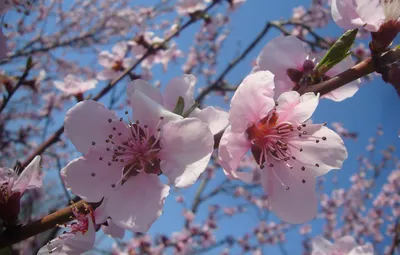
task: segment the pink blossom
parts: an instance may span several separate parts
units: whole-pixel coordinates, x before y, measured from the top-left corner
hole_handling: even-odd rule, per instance
[[[144,68],[149,69],[155,64],[161,63],[166,71],[166,69],[170,60],[174,60],[179,57],[182,57],[182,52],[178,49],[176,44],[172,43],[169,49],[165,50],[160,50],[153,54],[152,54],[144,59],[141,65]],[[156,44],[159,44],[163,42],[163,39],[157,36],[155,36],[154,32],[147,32],[142,35],[138,36],[138,40],[129,41],[128,44],[131,48],[132,55],[137,59],[142,58],[144,54],[148,51],[148,49]]]
[[[320,236],[312,240],[312,255],[374,255],[372,244],[367,244],[359,247],[353,237],[349,236],[345,236],[340,238],[336,240],[334,244],[333,244],[324,238]]]
[[[154,221],[161,215],[164,202],[170,188],[160,182],[158,175],[165,174],[176,187],[186,187],[192,185],[206,168],[213,150],[214,141],[212,133],[206,124],[197,119],[191,118],[184,119],[180,116],[168,111],[154,99],[147,96],[138,89],[129,95],[136,122],[125,123],[112,112],[99,103],[91,100],[80,102],[67,112],[64,125],[66,134],[75,146],[85,156],[76,159],[71,162],[61,171],[67,187],[71,189],[75,194],[90,202],[100,201],[104,196],[107,213],[117,226],[137,232],[146,232]],[[158,89],[148,91],[158,92]],[[150,95],[159,95],[155,93]]]
[[[90,212],[89,216],[81,213],[79,211],[75,206],[72,209],[76,222],[74,222],[69,225],[65,225],[65,227],[70,227],[71,230],[50,241],[38,251],[37,255],[57,254],[62,255],[81,254],[92,249],[94,245],[96,235],[94,218]]]
[[[7,222],[12,222],[17,220],[20,209],[20,200],[25,191],[31,189],[40,188],[42,185],[41,162],[41,156],[36,156],[30,163],[22,172],[19,176],[14,170],[7,168],[0,168],[0,219]]]
[[[312,93],[307,93],[301,96],[295,91],[286,92],[280,95],[275,103],[274,98],[274,75],[268,71],[261,71],[252,74],[245,78],[236,91],[232,99],[229,115],[230,125],[225,131],[221,139],[219,149],[219,159],[226,175],[231,178],[240,179],[246,182],[251,182],[253,178],[252,173],[236,171],[240,160],[250,149],[260,168],[261,180],[264,190],[268,195],[268,202],[274,212],[282,219],[290,223],[302,223],[312,219],[317,211],[318,200],[315,193],[316,177],[326,174],[332,169],[339,169],[347,156],[347,151],[342,140],[338,135],[323,124],[305,124],[304,122],[311,117],[318,104],[318,97]]]
[[[64,78],[64,82],[58,81],[54,81],[54,84],[56,88],[60,90],[69,95],[75,95],[82,94],[88,90],[92,89],[96,87],[97,82],[98,81],[93,79],[85,81],[81,78],[77,76],[70,74],[69,74]]]
[[[311,60],[306,49],[300,40],[294,36],[280,36],[271,40],[262,50],[257,59],[257,64],[253,71],[266,70],[271,71],[275,76],[274,80],[275,86],[275,100],[283,93],[287,91],[291,91],[294,87],[313,85],[309,83],[310,74],[316,65],[313,60]],[[360,80],[356,80],[325,95],[321,98],[328,98],[334,101],[341,101],[354,95],[359,88]],[[325,73],[324,77],[321,77],[321,81],[328,79],[354,66],[354,64],[350,56]]]
[[[176,4],[176,10],[179,15],[186,15],[205,9],[206,5],[204,1],[205,0],[178,0]]]
[[[358,28],[359,27],[364,26],[366,30],[373,32],[377,32],[381,25],[389,21],[393,21],[397,22],[400,16],[400,2],[396,0],[367,0],[369,1],[361,0],[332,0],[331,9],[332,16],[337,25],[343,28],[348,29]]]
[[[195,104],[194,93],[195,85],[197,80],[195,76],[191,75],[184,75],[182,76],[173,78],[167,85],[163,94],[161,94],[160,90],[152,86],[145,81],[141,80],[136,80],[128,84],[127,92],[129,96],[136,90],[140,91],[163,106],[168,110],[172,111],[175,107],[180,95],[184,100],[185,106],[183,112],[185,113],[189,108]],[[197,118],[208,124],[211,131],[214,135],[220,132],[228,125],[228,114],[211,106],[209,106],[201,110],[197,108],[188,116],[190,117]]]
[[[129,67],[133,64],[133,58],[124,58],[128,52],[128,46],[127,42],[120,42],[114,45],[112,49],[112,53],[105,51],[100,52],[98,59],[100,65],[106,68],[99,73],[98,72],[97,79],[102,80],[108,80],[116,78],[122,71]]]

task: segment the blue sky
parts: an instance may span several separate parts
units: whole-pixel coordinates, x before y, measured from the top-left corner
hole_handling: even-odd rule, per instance
[[[368,144],[368,138],[374,136],[378,125],[382,124],[384,128],[384,134],[378,145],[378,151],[385,148],[390,144],[400,148],[400,140],[398,136],[400,121],[398,110],[400,106],[400,100],[391,85],[385,84],[379,77],[375,77],[373,82],[365,83],[355,96],[340,103],[322,100],[316,112],[312,118],[315,123],[324,122],[340,122],[351,131],[356,131],[360,134],[357,142],[345,140],[349,153],[349,157],[342,170],[331,173],[328,178],[338,175],[340,185],[345,186],[349,184],[349,178],[357,167],[356,157],[365,152],[365,148]],[[217,75],[236,56],[238,51],[246,47],[263,27],[267,21],[289,18],[292,13],[292,8],[301,5],[309,6],[311,1],[288,0],[282,1],[249,0],[236,12],[232,16],[232,21],[229,26],[231,30],[231,35],[225,43],[218,60]],[[174,196],[170,196],[166,201],[165,212],[151,228],[150,233],[171,233],[182,229],[182,207],[174,203]],[[253,211],[243,215],[239,215],[232,219],[222,220],[218,234],[220,236],[233,233],[239,235],[252,230],[256,225],[258,221]],[[251,61],[255,58],[266,43],[280,33],[272,29],[259,45],[227,76],[227,80],[233,84],[237,84],[251,71]],[[173,77],[182,75],[181,65],[171,64],[166,74],[158,67],[154,69],[154,80],[161,80],[163,85]],[[194,30],[190,29],[182,33],[179,38],[175,40],[182,49],[186,52],[192,41]],[[292,235],[290,241],[286,247],[289,254],[299,254],[298,250],[301,246],[300,239]],[[319,31],[322,35],[338,36],[343,31],[334,24],[330,24],[327,29]],[[209,202],[228,206],[235,201],[228,197],[221,196]],[[181,192],[190,204],[198,184]],[[213,99],[205,101],[207,104],[220,106],[228,110],[228,105],[219,100]],[[201,222],[207,210],[207,203],[200,208],[201,213],[195,220]],[[220,170],[217,174],[217,181],[225,178]],[[277,248],[268,248],[269,254],[275,254]],[[199,88],[205,84],[201,79],[198,83]],[[152,2],[143,0],[136,3]],[[108,103],[107,97],[101,101]],[[322,227],[317,224],[316,229]],[[193,27],[199,28],[199,24]],[[375,189],[379,189],[379,184]]]

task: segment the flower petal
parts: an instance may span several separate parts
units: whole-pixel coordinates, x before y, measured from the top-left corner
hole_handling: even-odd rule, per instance
[[[240,161],[243,157],[249,150],[251,146],[250,142],[246,138],[244,134],[234,133],[231,132],[231,126],[228,126],[225,131],[220,141],[218,153],[218,158],[219,162],[223,168],[224,172],[229,178],[234,179],[240,179],[248,183],[252,183],[253,176],[251,173],[245,172],[238,172],[236,171]]]
[[[261,171],[263,188],[268,193],[268,203],[270,204],[271,208],[280,219],[292,224],[299,224],[304,223],[313,219],[317,213],[318,203],[318,199],[315,192],[316,182],[315,178],[305,179],[300,179],[295,176],[280,162],[274,162],[274,167],[262,170]]]
[[[347,98],[352,97],[358,90],[360,86],[361,81],[362,80],[358,79],[356,80],[351,82],[327,94],[322,96],[322,98],[327,98],[337,102],[342,101]],[[332,77],[337,75],[344,71],[348,70],[354,66],[354,62],[351,57],[352,56],[348,56],[348,57],[328,71],[326,74]]]
[[[237,133],[243,133],[250,125],[266,116],[268,113],[275,105],[273,98],[273,94],[274,84],[273,79],[274,75],[268,71],[262,71],[248,75],[239,86],[234,95],[231,101],[231,108],[229,114],[229,120],[231,124],[231,131]]]
[[[348,255],[374,255],[374,249],[372,245],[373,244],[368,243],[368,244],[354,248]]]
[[[123,238],[125,234],[125,230],[124,229],[119,227],[110,219],[108,219],[107,222],[108,226],[102,225],[102,229],[104,233],[114,238],[118,238],[121,239]]]
[[[27,189],[39,188],[42,186],[43,182],[42,174],[41,169],[41,158],[40,156],[36,156],[22,172],[18,179],[14,185],[13,190],[17,190],[21,192],[21,195]]]
[[[84,234],[78,231],[75,235],[71,233],[62,234],[61,236],[54,239],[49,242],[38,251],[37,255],[48,255],[53,254],[62,255],[81,254],[92,249],[95,242],[95,238],[96,234],[93,222],[90,219],[89,222],[88,231]]]
[[[290,141],[291,154],[297,159],[292,162],[296,162],[296,166],[293,170],[298,172],[298,168],[305,167],[304,171],[314,176],[321,176],[333,169],[339,169],[342,167],[343,161],[347,158],[348,154],[343,141],[340,136],[330,129],[322,125],[310,124],[302,128],[301,132],[306,132],[306,135],[303,135],[297,139]]]
[[[360,27],[364,25],[365,24],[358,14],[356,8],[355,2],[352,0],[332,0],[331,7],[331,12],[333,19],[338,26],[348,30],[348,29],[352,29]]]
[[[151,99],[157,102],[158,104],[163,105],[163,99],[160,90],[156,88],[147,82],[143,80],[138,79],[131,82],[127,85],[127,94],[130,99],[132,95],[135,90],[138,90]]]
[[[290,79],[287,74],[287,70],[290,68],[302,70],[303,64],[307,57],[307,52],[302,43],[296,36],[280,36],[270,40],[258,56],[257,61],[258,70],[268,70],[274,74],[275,90],[275,99],[279,97],[280,93],[289,91],[294,87],[294,83]]]
[[[114,63],[114,57],[111,53],[106,51],[103,51],[99,53],[98,60],[99,64],[106,68],[112,68],[112,67]]]
[[[369,1],[361,0],[356,0],[357,10],[357,12],[361,19],[365,25],[365,29],[369,31],[374,32],[378,31],[380,25],[385,21],[386,17],[383,7],[380,0],[367,0]]]
[[[354,238],[350,236],[345,236],[335,240],[335,241],[334,245],[335,251],[348,254],[350,251],[358,245]]]
[[[213,135],[217,134],[229,125],[229,115],[226,111],[218,110],[211,106],[209,106],[201,110],[191,112],[193,113],[189,116],[192,117],[197,118],[204,122],[208,124],[211,131]]]
[[[280,122],[289,121],[293,123],[303,123],[311,117],[315,110],[318,104],[319,100],[319,96],[311,92],[305,94],[301,96],[298,92],[294,91],[289,91],[281,94],[277,101],[278,104],[276,108],[276,113],[277,111],[279,117],[278,121]]]
[[[112,53],[116,55],[118,58],[122,60],[127,52],[128,46],[127,42],[123,41],[115,44],[112,48]]]
[[[9,183],[14,183],[18,178],[18,177],[17,173],[13,170],[8,168],[0,168],[0,183],[8,182]]]
[[[192,185],[206,168],[213,152],[214,138],[207,124],[195,118],[187,118],[182,120],[168,123],[163,127],[162,132],[161,145],[163,149],[160,151],[161,169],[166,176],[178,187],[186,187]]]
[[[321,255],[330,254],[333,250],[333,244],[321,236],[318,236],[312,240],[312,255]]]
[[[102,104],[91,100],[85,100],[77,104],[68,111],[66,115],[64,125],[66,136],[71,140],[74,145],[81,153],[86,154],[92,147],[94,142],[97,147],[106,147],[106,140],[113,131],[113,127],[122,132],[127,130],[125,124],[117,119],[116,115],[108,109]]]
[[[151,225],[158,219],[161,214],[165,199],[169,193],[169,187],[161,183],[158,176],[144,173],[142,173],[134,177],[129,178],[123,185],[117,188],[111,193],[107,202],[107,210],[114,223],[121,228],[137,232],[147,232]]]
[[[161,105],[148,97],[139,90],[135,90],[132,95],[130,100],[133,112],[134,119],[139,121],[142,125],[147,125],[151,133],[155,132],[158,125],[161,117],[163,118],[161,121],[160,127],[166,123],[170,121],[179,120],[184,118],[167,110]]]
[[[184,99],[185,105],[184,112],[188,109],[195,103],[194,96],[194,87],[196,83],[196,77],[192,75],[184,75],[181,77],[177,77],[172,79],[167,85],[163,94],[165,108],[171,111],[175,108],[179,96]]]
[[[122,166],[115,163],[109,167],[105,155],[94,149],[93,149],[88,154],[86,158],[82,157],[75,159],[68,164],[62,171],[63,180],[67,188],[71,189],[74,194],[89,202],[98,202],[112,190],[112,185],[116,183],[121,178],[122,172]],[[103,160],[100,160],[101,156]]]

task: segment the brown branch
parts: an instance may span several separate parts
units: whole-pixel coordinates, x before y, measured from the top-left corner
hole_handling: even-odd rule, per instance
[[[233,70],[233,68],[247,56],[251,51],[262,39],[268,32],[271,27],[271,22],[267,22],[265,26],[259,33],[256,37],[239,56],[231,62],[228,65],[224,70],[213,83],[200,93],[200,94],[196,99],[197,102],[201,102],[207,94],[221,86],[223,81],[225,77],[229,72]],[[219,139],[218,142],[219,144]]]
[[[177,36],[184,30],[192,24],[201,19],[200,15],[192,15],[191,18],[176,31],[169,36],[161,43],[149,48],[143,56],[134,63],[131,67],[127,69],[122,73],[115,79],[113,80],[96,95],[91,99],[97,101],[105,95],[119,82],[124,78],[130,74],[132,70],[139,66],[146,58],[152,55],[158,51],[164,48],[165,44],[169,42],[173,38]],[[35,156],[41,154],[49,147],[53,144],[57,142],[59,138],[64,132],[64,125],[63,127],[58,128],[56,132],[52,135],[35,150],[32,154],[28,156],[26,160],[22,162],[21,167],[23,169],[32,161]],[[215,1],[209,5],[202,13],[206,13],[218,3]]]
[[[10,228],[5,230],[0,236],[0,249],[4,248],[11,245],[41,233],[73,220],[72,206],[76,207],[81,213],[87,213],[86,205],[89,204],[93,210],[97,208],[102,202],[94,203],[89,203],[85,201],[80,201],[70,206],[57,211],[40,219],[26,225],[15,228]]]
[[[300,88],[298,92],[301,94],[308,92],[320,93],[320,95],[324,95],[349,83],[355,80],[363,77],[375,71],[378,67],[374,66],[374,62],[371,56],[351,68],[324,82],[310,86]],[[400,49],[394,49],[377,57],[377,61],[375,61],[381,65],[386,65],[400,59]]]
[[[28,59],[25,69],[22,75],[19,79],[17,83],[8,94],[7,97],[5,97],[0,107],[0,113],[4,110],[6,106],[11,99],[11,98],[14,94],[21,86],[25,80],[34,64],[31,63],[32,59]]]

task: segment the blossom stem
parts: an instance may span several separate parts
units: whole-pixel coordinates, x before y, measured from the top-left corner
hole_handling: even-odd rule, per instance
[[[72,207],[76,207],[81,213],[86,214],[88,213],[87,209],[87,205],[91,206],[93,210],[100,206],[101,202],[93,203],[89,203],[82,200],[80,201],[46,216],[33,222],[26,225],[21,226],[13,228],[6,229],[0,236],[0,249],[4,248],[11,245],[36,235],[51,229],[59,226],[73,220],[73,216]]]
[[[349,69],[326,81],[310,86],[304,87],[298,90],[299,93],[302,94],[309,92],[320,93],[320,95],[324,95],[349,83],[355,80],[363,77],[374,72],[374,71],[378,71],[379,67],[375,65],[372,56],[359,63],[353,67]],[[376,57],[378,61],[379,65],[386,65],[394,62],[400,59],[400,49],[393,49],[388,52]]]

